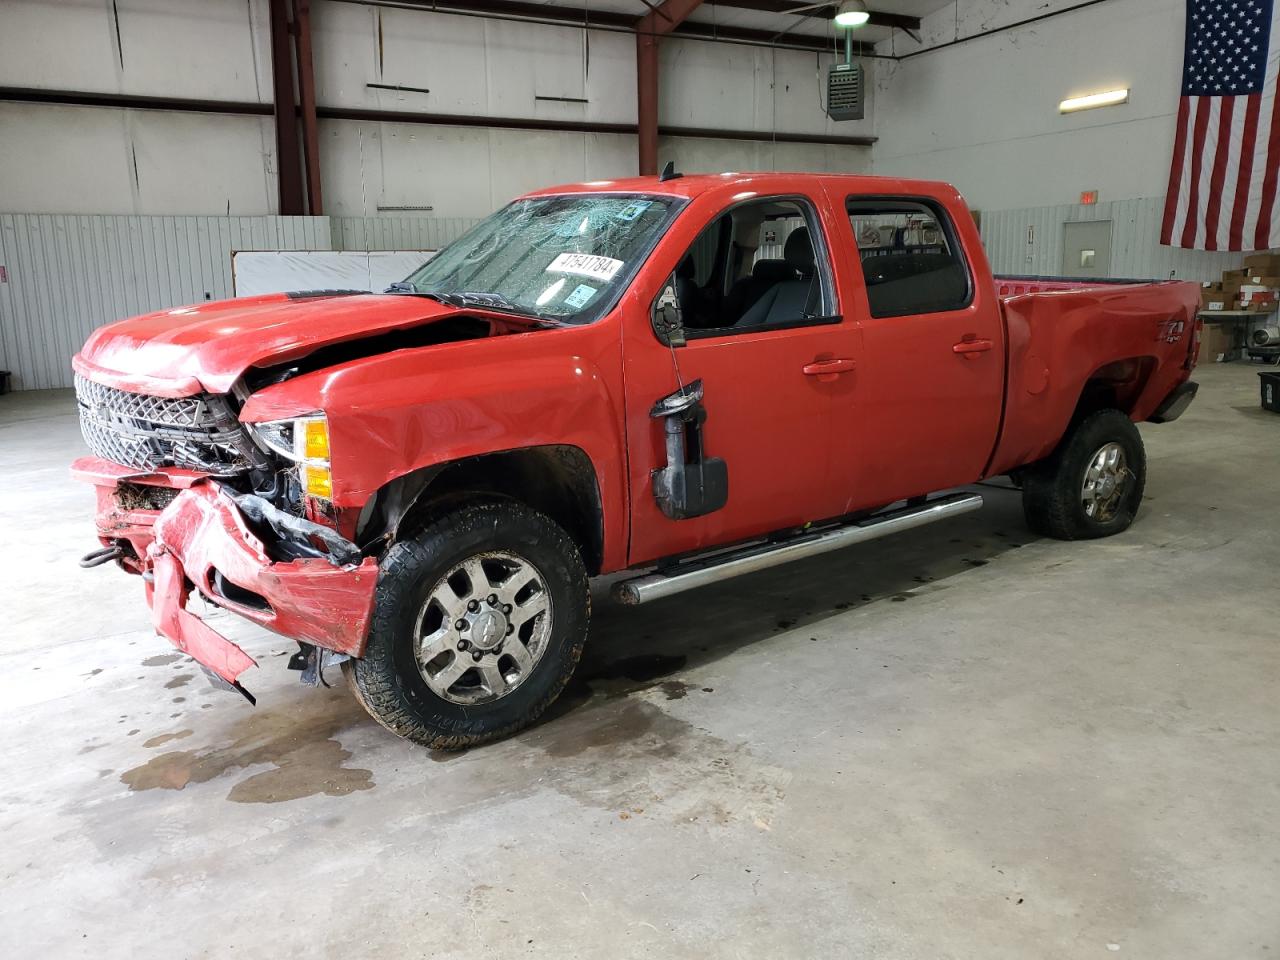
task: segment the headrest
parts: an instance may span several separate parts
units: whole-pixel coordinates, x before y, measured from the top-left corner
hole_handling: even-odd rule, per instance
[[[764,259],[756,262],[752,269],[752,277],[771,284],[778,283],[794,279],[796,271],[783,259]]]
[[[812,242],[807,227],[798,227],[789,234],[784,246],[784,257],[787,264],[804,277],[808,277],[814,270],[815,258]]]

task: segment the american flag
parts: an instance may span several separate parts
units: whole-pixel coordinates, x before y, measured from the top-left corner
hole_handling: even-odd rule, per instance
[[[1188,0],[1182,84],[1173,153],[1161,235],[1161,244],[1205,250],[1265,250],[1280,246],[1280,197],[1276,188],[1280,170],[1280,111],[1277,107],[1277,70],[1280,65],[1280,32],[1276,20],[1280,5],[1276,0]]]

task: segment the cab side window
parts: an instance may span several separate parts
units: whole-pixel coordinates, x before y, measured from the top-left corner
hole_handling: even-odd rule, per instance
[[[681,260],[676,271],[676,292],[686,334],[694,338],[834,321],[834,300],[829,259],[813,210],[806,201],[788,198],[772,198],[743,203],[725,212],[705,228]]]
[[[926,201],[886,198],[849,198],[846,207],[857,245],[872,317],[877,318],[948,311],[965,308],[971,300],[970,278],[951,224],[943,210]]]

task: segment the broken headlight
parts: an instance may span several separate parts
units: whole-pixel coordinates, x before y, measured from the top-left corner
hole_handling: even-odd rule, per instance
[[[304,492],[309,496],[330,499],[333,491],[330,464],[330,445],[327,418],[318,412],[301,417],[284,420],[250,424],[250,428],[258,442],[264,447],[298,465],[299,481]]]

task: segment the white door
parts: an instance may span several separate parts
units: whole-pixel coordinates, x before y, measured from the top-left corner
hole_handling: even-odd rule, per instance
[[[1061,275],[1067,277],[1102,278],[1111,277],[1111,253],[1112,221],[1071,222],[1063,224],[1063,255]]]

